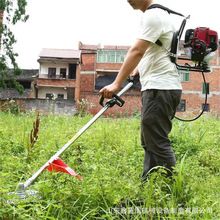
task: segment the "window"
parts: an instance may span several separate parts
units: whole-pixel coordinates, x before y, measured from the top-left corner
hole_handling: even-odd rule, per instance
[[[69,64],[69,73],[68,78],[71,79],[76,79],[76,73],[77,65],[75,64]]]
[[[66,79],[66,70],[67,72],[66,68],[61,68],[60,71],[60,78],[62,78]]]
[[[58,94],[57,98],[60,99],[64,99],[64,94]]]
[[[202,85],[202,93],[204,94],[208,93],[206,94],[209,94],[209,88],[210,86],[209,85],[211,84],[207,83],[205,84],[204,82]]]
[[[188,70],[180,70],[178,71],[179,73],[181,82],[189,82],[189,80],[190,74]]]
[[[46,99],[52,100],[53,98],[54,100],[54,94],[52,93],[46,93]]]
[[[210,111],[210,105],[208,104],[205,105],[205,104],[202,104],[202,109],[204,109],[204,112],[209,112]],[[205,107],[205,108],[204,108]]]
[[[97,62],[100,63],[123,63],[126,55],[127,53],[127,51],[112,51],[114,50],[106,51],[101,50],[99,51],[98,52],[98,57]]]
[[[186,111],[186,100],[181,100],[178,106],[176,111],[178,112],[182,112]]]
[[[56,68],[49,68],[48,71],[48,78],[56,78]]]

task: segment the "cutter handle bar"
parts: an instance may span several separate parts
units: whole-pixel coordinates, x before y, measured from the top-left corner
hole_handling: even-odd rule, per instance
[[[54,160],[58,159],[59,155],[61,154],[74,142],[93,124],[110,106],[109,102],[107,102],[104,106],[89,122],[75,135],[55,154],[31,177],[24,183],[19,183],[18,188],[19,191],[24,191],[30,186],[46,167],[50,165]],[[134,83],[131,79],[128,84],[117,94],[117,97],[119,97],[124,94],[127,90],[131,88]]]
[[[124,105],[125,101],[118,96],[119,95],[113,94],[113,98],[106,103],[106,104],[109,103],[111,108],[112,107],[115,105],[115,104],[119,106],[120,107],[122,107]],[[104,98],[102,95],[99,103],[99,104],[104,107],[106,105],[102,102],[104,102]]]

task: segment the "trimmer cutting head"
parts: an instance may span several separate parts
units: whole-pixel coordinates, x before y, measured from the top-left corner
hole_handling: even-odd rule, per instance
[[[29,197],[41,198],[38,193],[38,191],[34,190],[25,190],[25,185],[24,183],[20,183],[19,182],[18,187],[16,192],[11,192],[7,194],[9,195],[13,195],[15,196],[7,201],[7,202],[11,204],[15,204],[19,202],[19,200],[23,200]]]

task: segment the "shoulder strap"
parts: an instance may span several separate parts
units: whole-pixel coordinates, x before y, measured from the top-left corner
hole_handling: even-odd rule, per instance
[[[153,4],[147,8],[147,10],[155,8],[159,8],[166,11],[170,14],[174,14],[185,17],[185,16],[180,13],[174,11],[166,7],[159,4]]]
[[[157,8],[159,8],[166,11],[170,14],[173,14],[178,15],[184,17],[186,17],[180,13],[174,11],[166,7],[159,4],[153,4],[151,5],[147,8],[147,10]],[[162,42],[158,39],[155,43],[159,46],[162,46]]]

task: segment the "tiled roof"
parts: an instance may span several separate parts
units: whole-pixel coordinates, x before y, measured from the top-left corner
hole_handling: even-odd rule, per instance
[[[51,49],[43,48],[39,56],[41,57],[39,58],[57,58],[74,59],[80,59],[81,51],[79,50],[63,49]]]
[[[24,93],[20,95],[18,91],[17,92],[16,88],[8,88],[4,89],[0,88],[0,98],[1,100],[12,99],[27,99],[30,94],[33,91],[30,89],[24,89]]]
[[[125,46],[109,45],[103,45],[105,46],[97,45],[91,45],[81,44],[79,48],[81,50],[96,50],[100,49],[109,50],[129,50],[131,46]]]
[[[120,46],[114,45],[116,46],[112,45],[104,45],[104,48],[102,49],[116,50],[129,50],[131,46]]]
[[[39,70],[37,69],[25,69],[21,70],[23,71],[23,74],[19,75],[15,75],[13,69],[9,69],[8,71],[7,69],[7,73],[14,76],[17,81],[24,81],[22,80],[32,81],[34,76],[36,76],[39,72]]]
[[[97,50],[99,46],[97,45],[89,45],[81,44],[80,48],[78,49],[83,50]]]

